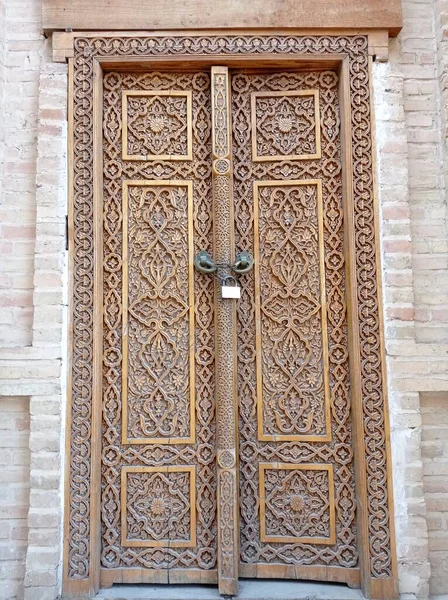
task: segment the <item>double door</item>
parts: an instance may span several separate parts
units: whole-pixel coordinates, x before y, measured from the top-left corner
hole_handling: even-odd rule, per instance
[[[294,72],[230,72],[224,66],[206,72],[109,72],[104,76],[103,103],[104,285],[101,528],[101,583],[218,583],[222,593],[236,593],[238,577],[287,578],[359,583],[348,353],[338,75],[332,71]],[[236,255],[244,250],[254,258],[254,268],[239,276],[232,271]],[[240,289],[240,299],[222,299],[221,282],[232,274]],[[218,268],[209,275],[194,268],[198,253],[207,252]]]

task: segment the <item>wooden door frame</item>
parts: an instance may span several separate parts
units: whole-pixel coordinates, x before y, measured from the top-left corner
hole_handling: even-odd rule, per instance
[[[88,33],[63,34],[63,45],[69,58],[69,237],[70,259],[70,338],[66,452],[63,587],[64,598],[91,598],[100,587],[100,528],[102,372],[102,260],[102,76],[106,70],[145,70],[206,68],[217,65],[235,68],[305,69],[328,68],[338,71],[341,125],[348,318],[357,504],[357,521],[361,584],[365,597],[391,600],[398,596],[390,452],[390,434],[386,391],[378,218],[372,129],[373,119],[371,84],[372,49],[379,39],[376,34],[340,32],[336,35],[288,30],[284,32],[232,32]]]

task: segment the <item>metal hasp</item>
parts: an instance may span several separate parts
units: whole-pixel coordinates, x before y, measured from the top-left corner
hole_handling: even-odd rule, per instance
[[[246,251],[243,251],[238,254],[233,264],[221,263],[216,263],[212,256],[204,250],[200,250],[194,257],[194,267],[200,272],[206,274],[213,274],[220,268],[231,270],[238,275],[242,275],[248,273],[253,267],[254,263],[254,259],[250,253]]]
[[[203,250],[199,251],[194,258],[194,265],[197,270],[202,273],[207,274],[214,274],[217,270],[217,266],[214,260],[211,255],[207,252]]]
[[[231,268],[233,272],[239,275],[245,274],[249,272],[253,267],[254,263],[254,259],[250,253],[246,251],[242,251],[237,255],[235,260]]]

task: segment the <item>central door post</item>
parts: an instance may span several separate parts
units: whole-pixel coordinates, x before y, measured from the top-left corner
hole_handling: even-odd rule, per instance
[[[235,299],[222,299],[219,279],[218,278],[215,291],[216,305],[215,319],[216,359],[216,389],[218,506],[218,564],[219,592],[224,595],[236,595],[238,590],[239,525],[238,512],[237,436],[236,339],[236,312]],[[231,154],[230,103],[230,86],[228,69],[224,67],[212,67],[212,143],[213,167],[214,255],[217,263],[223,265],[233,264],[235,242],[234,238],[233,181]]]

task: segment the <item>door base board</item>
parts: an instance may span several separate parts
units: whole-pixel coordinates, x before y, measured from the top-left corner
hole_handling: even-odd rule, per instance
[[[265,580],[239,580],[239,595],[231,598],[242,600],[363,600],[364,597],[360,589],[351,589],[343,584],[332,584],[316,582]],[[218,600],[222,598],[216,586],[178,585],[118,585],[108,589],[101,590],[94,600]]]

